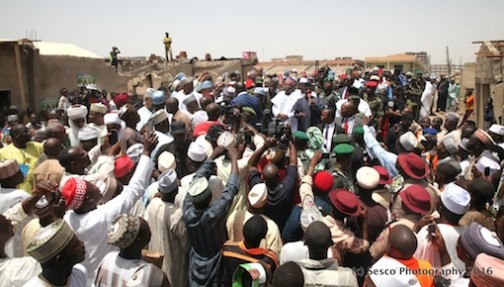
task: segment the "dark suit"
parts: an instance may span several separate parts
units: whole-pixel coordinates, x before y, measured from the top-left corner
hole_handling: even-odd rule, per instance
[[[335,145],[335,137],[339,134],[344,133],[344,131],[341,127],[336,124],[333,130],[329,130],[330,135],[329,133],[327,136],[332,138],[331,145],[331,146],[328,150],[328,152],[331,152]],[[324,131],[326,126],[327,125],[322,123],[316,126],[321,130],[323,138],[324,138],[324,144],[326,141],[326,136],[324,133]]]
[[[353,121],[349,121],[349,125],[348,129],[352,131],[352,133],[354,129],[358,127],[363,127],[362,121],[360,117],[354,116]],[[344,118],[342,117],[336,117],[335,120],[336,125],[342,129],[343,133],[346,133],[344,127]],[[351,134],[348,135],[351,136]]]

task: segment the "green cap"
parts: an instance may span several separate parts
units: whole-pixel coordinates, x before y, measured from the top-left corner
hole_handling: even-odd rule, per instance
[[[256,112],[250,107],[242,107],[242,112],[247,112],[255,116],[257,116]]]
[[[309,139],[308,135],[305,132],[301,131],[296,131],[292,133],[293,137],[298,140],[304,141],[308,141]]]
[[[359,135],[363,135],[364,134],[364,130],[363,127],[357,127],[353,129],[353,134]]]
[[[344,143],[348,144],[352,142],[352,140],[348,135],[344,134],[337,134],[333,139],[334,144],[340,144]]]
[[[333,148],[333,152],[340,155],[351,154],[353,153],[355,149],[354,146],[353,146],[349,144],[343,143],[344,144],[340,144],[336,145],[334,149]]]
[[[331,78],[327,77],[323,79],[323,82],[331,82],[334,80]]]

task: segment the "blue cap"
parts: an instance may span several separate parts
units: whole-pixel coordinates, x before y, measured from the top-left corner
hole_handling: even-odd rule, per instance
[[[152,96],[152,101],[154,105],[159,105],[164,104],[165,98],[165,93],[163,91],[159,91],[159,90],[155,92],[154,92]]]
[[[213,87],[213,83],[211,81],[207,80],[208,81],[204,81],[201,85],[200,88],[201,90],[206,89],[212,89]]]
[[[439,132],[436,129],[432,128],[426,128],[424,129],[423,130],[423,134],[435,135]]]
[[[175,77],[175,79],[181,81],[185,76],[186,75],[182,72],[179,72]]]

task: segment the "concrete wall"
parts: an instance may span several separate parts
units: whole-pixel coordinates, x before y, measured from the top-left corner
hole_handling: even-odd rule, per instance
[[[99,59],[80,58],[65,56],[40,56],[39,78],[40,82],[40,91],[36,97],[41,100],[54,97],[58,97],[60,89],[64,87],[70,90],[74,89],[77,85],[77,76],[80,74],[89,74],[95,76],[97,80],[97,85],[100,89],[104,89],[108,91],[127,92],[127,81],[129,77],[116,74],[114,68],[107,65],[103,60]]]

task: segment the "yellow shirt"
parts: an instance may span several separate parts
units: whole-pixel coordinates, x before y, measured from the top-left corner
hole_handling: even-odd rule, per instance
[[[163,41],[164,44],[166,49],[169,49],[171,46],[172,41],[171,37],[165,37]]]
[[[0,149],[0,161],[12,159],[16,160],[20,166],[25,164],[28,168],[28,172],[23,183],[22,183],[17,187],[31,193],[33,186],[33,173],[36,164],[40,156],[43,152],[43,146],[41,143],[33,142],[29,142],[26,144],[26,148],[22,149],[17,148],[12,144],[10,144],[5,147]],[[22,167],[19,168],[22,169]]]

